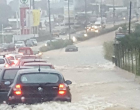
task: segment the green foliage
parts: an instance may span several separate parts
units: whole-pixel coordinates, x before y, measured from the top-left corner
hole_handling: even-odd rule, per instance
[[[105,42],[103,45],[104,51],[104,55],[105,59],[112,61],[112,57],[114,54],[114,50],[113,43],[115,42],[111,41],[109,42]]]
[[[67,40],[69,39],[65,40],[59,39],[60,40],[52,41],[49,43],[47,44],[50,44],[46,47],[47,46],[42,46],[40,49],[41,52],[45,52],[51,50],[63,48],[67,46],[68,45],[72,45],[73,44],[72,40]]]
[[[124,47],[129,49],[130,48],[140,48],[140,25],[138,25],[135,27],[135,31],[128,35],[127,35],[124,37],[120,39],[120,42]]]

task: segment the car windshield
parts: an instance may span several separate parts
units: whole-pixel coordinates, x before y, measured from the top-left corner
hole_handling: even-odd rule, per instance
[[[5,60],[4,59],[0,59],[0,64],[4,64],[5,62]]]
[[[58,83],[59,79],[59,76],[58,75],[53,73],[54,74],[50,73],[38,73],[40,74],[36,73],[28,73],[30,74],[25,74],[21,75],[21,78],[20,79],[22,83],[27,83],[25,84],[29,83],[27,84],[32,83]]]
[[[5,70],[4,72],[3,79],[10,80],[15,78],[15,76],[19,70],[20,69],[12,69],[14,70],[11,69],[9,70]]]
[[[38,65],[28,65],[24,64],[24,66],[32,67],[38,69],[39,67],[43,69],[51,69],[51,66],[47,65],[46,66]],[[27,62],[27,64],[28,64],[28,63]]]

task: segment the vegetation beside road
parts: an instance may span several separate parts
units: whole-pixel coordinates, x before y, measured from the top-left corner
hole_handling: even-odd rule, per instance
[[[115,51],[114,49],[115,57],[115,62],[116,66],[120,67],[121,68],[136,74],[136,75],[140,75],[140,24],[138,24],[135,26],[135,30],[129,34],[126,34],[126,36],[121,38],[117,40],[118,42],[119,43],[115,43],[114,47]],[[112,51],[111,49],[110,51]]]
[[[125,25],[125,22],[124,24],[116,25],[113,27],[100,30],[98,33],[93,32],[89,32],[88,31],[87,36],[81,35],[83,36],[77,37],[76,36],[76,40],[79,41],[84,41],[94,37],[102,35],[116,30],[117,29],[119,28],[117,27],[121,27]],[[72,40],[67,40],[69,39],[65,40],[61,39],[61,41],[59,38],[59,40],[55,42],[50,42],[52,43],[48,46],[44,46],[40,47],[40,50],[41,52],[45,52],[51,50],[62,48],[67,47],[65,46],[73,44]],[[107,58],[110,59],[112,58]]]
[[[72,40],[68,40],[68,39],[65,40],[61,39],[57,39],[59,40],[51,41],[50,39],[50,43],[49,41],[45,47],[45,45],[41,47],[40,46],[40,51],[43,52],[45,52],[51,50],[63,48],[67,46],[68,45],[72,45],[73,44]]]

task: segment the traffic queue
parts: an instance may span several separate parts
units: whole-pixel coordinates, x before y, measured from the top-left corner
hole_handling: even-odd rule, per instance
[[[23,48],[19,48],[17,53],[8,54],[0,56],[0,103],[3,103],[11,105],[20,104],[20,103],[29,104],[40,103],[48,101],[62,101],[71,102],[71,94],[69,86],[69,85],[73,83],[69,80],[65,80],[65,79],[61,73],[56,70],[55,69],[54,65],[53,65],[44,59],[42,59],[42,53],[38,52],[37,54],[34,54],[33,50],[29,47],[25,47]]]

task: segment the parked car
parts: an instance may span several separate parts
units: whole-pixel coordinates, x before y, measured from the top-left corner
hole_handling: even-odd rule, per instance
[[[24,66],[27,66],[35,68],[39,68],[39,67],[43,69],[55,69],[53,65],[45,62],[34,62],[32,63],[25,63]]]
[[[8,98],[7,97],[9,90],[9,86],[12,84],[15,77],[18,71],[19,70],[24,69],[28,69],[32,67],[19,67],[21,68],[17,67],[11,67],[9,68],[2,68],[0,71],[0,103],[3,103],[3,101],[7,101]]]
[[[23,41],[17,41],[15,44],[15,46],[16,48],[25,47],[25,42]]]
[[[65,82],[64,78],[61,73],[57,72],[56,70],[50,69],[25,69],[27,70],[22,70],[18,71],[18,72],[14,80],[14,83],[11,85],[10,90],[8,94],[8,104],[13,105],[11,104],[28,103],[26,104],[40,103],[48,101],[64,101],[71,102],[71,94],[69,86],[72,82],[68,80],[66,81]]]
[[[29,40],[26,41],[26,45],[27,47],[31,47],[34,46],[33,41],[29,39]]]
[[[15,49],[15,44],[13,43],[5,43],[1,45],[1,51],[14,51]]]
[[[65,52],[76,51],[78,51],[78,47],[77,47],[74,45],[69,45],[65,48]]]
[[[13,63],[8,59],[4,56],[0,56],[0,68],[7,67],[9,67],[13,65]]]
[[[30,39],[33,43],[34,46],[37,46],[38,44],[37,40],[35,39]]]

